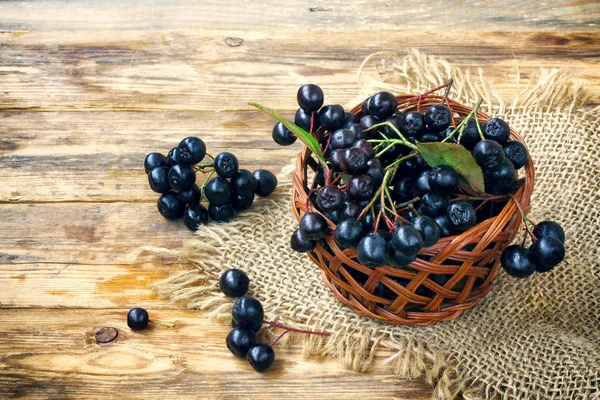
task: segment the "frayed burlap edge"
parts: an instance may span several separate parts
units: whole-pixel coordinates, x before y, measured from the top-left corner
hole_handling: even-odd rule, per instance
[[[540,69],[525,85],[515,64],[515,78],[520,91],[510,104],[506,104],[484,77],[481,68],[475,73],[457,68],[441,58],[426,55],[414,50],[405,55],[397,55],[393,53],[375,53],[365,59],[358,72],[358,78],[363,91],[347,104],[353,106],[369,95],[379,90],[387,90],[397,93],[418,93],[435,86],[451,77],[455,80],[449,97],[468,105],[483,97],[482,109],[493,114],[502,115],[509,111],[545,112],[560,110],[566,113],[593,113],[596,119],[600,108],[584,109],[591,95],[584,90],[582,81],[574,80],[568,72],[556,69]],[[330,326],[323,326],[309,317],[299,321],[287,320],[267,310],[267,317],[295,328],[329,331],[329,337],[306,335],[296,336],[303,344],[303,355],[308,358],[335,357],[354,370],[366,371],[373,362],[376,351],[382,348],[394,352],[392,356],[383,361],[397,375],[408,378],[423,378],[434,387],[434,398],[455,398],[460,395],[467,399],[499,398],[504,395],[489,385],[474,382],[472,377],[462,370],[460,360],[450,359],[441,350],[432,351],[424,341],[395,338],[391,340],[372,340],[367,336],[358,337],[343,333]],[[243,216],[228,224],[213,224],[202,228],[197,234],[196,239],[185,244],[182,249],[176,250],[146,246],[135,249],[128,256],[132,260],[148,255],[166,264],[180,261],[193,264],[195,268],[182,271],[154,285],[155,290],[163,297],[183,305],[187,308],[205,311],[210,318],[230,323],[232,302],[220,293],[215,275],[224,269],[220,256],[225,246],[224,238],[234,231],[243,227],[247,220]],[[278,191],[290,194],[293,165],[288,165],[279,176],[280,183]],[[261,205],[253,207],[254,211],[245,214],[265,212],[269,206],[269,199],[263,199]],[[291,335],[287,335],[283,345],[293,340]]]

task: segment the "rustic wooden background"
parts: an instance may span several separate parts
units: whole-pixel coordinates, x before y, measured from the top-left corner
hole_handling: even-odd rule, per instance
[[[0,398],[112,398],[119,393],[122,398],[347,398],[431,398],[431,388],[425,382],[400,379],[390,374],[379,361],[390,355],[381,351],[374,369],[365,374],[351,372],[333,360],[314,362],[302,360],[299,347],[278,350],[278,361],[270,373],[255,374],[245,362],[235,359],[223,345],[228,327],[207,320],[200,312],[184,311],[158,298],[146,285],[166,276],[169,271],[125,261],[125,253],[140,245],[176,247],[192,234],[179,223],[165,221],[155,209],[156,195],[148,187],[141,163],[146,152],[167,150],[188,134],[201,136],[213,153],[233,149],[245,167],[277,170],[290,161],[300,147],[280,148],[269,138],[272,121],[247,107],[247,101],[256,101],[291,114],[296,109],[295,94],[298,85],[311,81],[322,86],[331,102],[345,103],[357,92],[356,70],[366,55],[379,50],[402,51],[411,48],[442,56],[462,67],[482,67],[506,99],[517,92],[513,79],[515,62],[525,80],[540,67],[568,68],[591,89],[599,92],[600,6],[595,1],[464,1],[368,0],[170,1],[166,0],[78,1],[0,1],[0,381]],[[129,332],[124,319],[131,306],[145,306],[156,319],[176,321],[177,329],[157,328],[141,333]],[[121,329],[119,341],[100,347],[92,335],[101,326],[115,326]]]

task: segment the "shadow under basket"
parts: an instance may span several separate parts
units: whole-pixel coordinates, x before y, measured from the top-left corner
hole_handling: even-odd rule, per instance
[[[485,220],[460,235],[443,237],[435,245],[421,250],[416,260],[405,269],[396,268],[388,264],[382,267],[371,269],[359,263],[354,249],[341,250],[333,239],[335,224],[328,219],[328,233],[324,240],[326,244],[318,244],[313,252],[306,253],[322,272],[322,279],[338,300],[360,315],[378,319],[393,324],[428,325],[457,318],[464,310],[472,307],[491,290],[493,282],[499,271],[501,251],[512,242],[519,230],[522,220],[518,207],[513,200],[509,200],[497,216]],[[313,174],[318,164],[306,147],[298,156],[293,181],[293,211],[298,221],[307,212],[319,212],[307,199],[311,189],[316,187],[316,178]],[[527,214],[530,208],[530,198],[534,184],[534,168],[530,157],[522,172],[522,183],[513,196]],[[417,111],[417,103],[412,95],[397,96],[400,111]],[[464,119],[473,108],[448,100],[454,115]],[[440,103],[440,96],[429,96],[420,103],[420,111],[425,112],[429,106]],[[524,143],[523,138],[511,129],[511,139]],[[477,115],[480,122],[486,122],[490,116],[478,111]],[[355,114],[361,114],[362,104],[350,111]],[[318,137],[324,132],[317,132]]]

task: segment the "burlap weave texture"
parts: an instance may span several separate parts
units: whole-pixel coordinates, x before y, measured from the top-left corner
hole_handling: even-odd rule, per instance
[[[359,316],[338,302],[321,281],[319,269],[304,255],[294,253],[289,246],[289,237],[298,224],[291,212],[291,171],[289,167],[281,173],[279,189],[269,198],[259,199],[252,208],[231,223],[204,227],[184,249],[141,249],[180,257],[198,267],[175,274],[156,287],[163,295],[192,309],[208,310],[211,315],[229,321],[231,302],[220,294],[211,275],[229,268],[241,268],[251,277],[251,294],[263,302],[267,318],[294,326],[330,332],[330,337],[303,336],[295,338],[304,343],[306,356],[336,356],[354,369],[367,371],[375,350],[379,345],[397,352],[388,362],[391,369],[401,376],[422,377],[435,386],[435,397],[454,398],[460,394],[466,398],[522,398],[591,399],[600,397],[600,109],[585,109],[586,93],[559,71],[541,71],[536,85],[523,88],[521,95],[510,104],[503,103],[480,73],[473,75],[453,67],[445,61],[414,52],[405,56],[379,55],[366,61],[379,67],[375,80],[361,73],[366,92],[389,88],[397,93],[419,93],[453,76],[455,83],[451,98],[471,105],[479,97],[484,97],[484,111],[504,118],[523,135],[530,149],[536,169],[536,182],[530,217],[537,222],[549,217],[565,226],[567,259],[552,272],[518,280],[501,273],[492,292],[477,305],[455,320],[429,327],[393,326]]]

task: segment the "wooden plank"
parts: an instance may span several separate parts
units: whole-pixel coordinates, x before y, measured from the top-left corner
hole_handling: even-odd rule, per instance
[[[391,353],[379,352],[370,373],[362,374],[345,369],[338,361],[329,359],[319,362],[301,360],[300,347],[276,348],[276,361],[271,370],[263,374],[255,373],[245,360],[236,359],[227,349],[223,341],[230,327],[209,321],[199,313],[169,310],[149,310],[152,319],[175,322],[176,328],[154,327],[144,332],[133,332],[126,327],[126,309],[99,310],[49,309],[0,309],[0,318],[3,322],[0,337],[0,398],[58,399],[77,398],[114,398],[116,392],[123,398],[217,398],[244,399],[251,398],[278,399],[282,398],[359,399],[367,398],[374,399],[431,399],[431,387],[423,382],[402,379],[390,374],[381,361]],[[104,325],[119,328],[118,340],[101,346],[95,342],[94,333]]]
[[[115,28],[124,30],[137,29],[164,30],[227,30],[243,28],[248,31],[264,31],[265,27],[276,29],[285,28],[303,31],[326,30],[377,30],[381,31],[398,30],[446,29],[463,31],[508,29],[546,31],[585,29],[596,26],[599,7],[597,2],[548,0],[543,2],[511,0],[491,2],[446,0],[437,2],[410,0],[331,1],[317,2],[310,0],[271,0],[256,2],[243,2],[232,0],[158,1],[123,0],[118,3],[103,1],[68,2],[53,0],[53,1],[17,3],[5,2],[0,7],[0,13],[3,17],[0,26],[1,30],[60,29],[70,30]]]
[[[272,104],[283,110],[296,110],[295,92],[299,84],[311,81],[322,85],[329,101],[344,103],[355,97],[359,88],[355,73],[366,55],[379,51],[401,51],[414,47],[447,58],[456,65],[474,69],[482,67],[503,97],[512,98],[518,91],[514,83],[514,63],[518,61],[522,75],[526,77],[541,67],[561,67],[570,70],[593,91],[600,92],[597,78],[600,36],[599,32],[567,32],[553,33],[506,31],[500,32],[456,32],[392,31],[383,33],[379,31],[329,32],[325,41],[321,32],[304,32],[300,37],[296,31],[282,30],[259,32],[238,31],[230,33],[244,38],[243,44],[237,47],[229,47],[223,34],[211,32],[167,32],[104,30],[100,31],[61,31],[0,34],[3,56],[0,60],[0,74],[4,83],[0,95],[0,111],[82,111],[87,110],[136,111],[169,110],[186,111],[249,110],[248,101]],[[597,95],[592,102],[598,105],[599,99]]]

